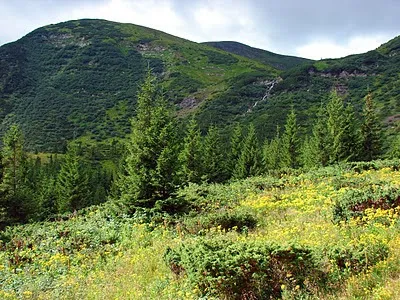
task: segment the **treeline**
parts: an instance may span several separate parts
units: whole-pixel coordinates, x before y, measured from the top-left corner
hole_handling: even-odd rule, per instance
[[[296,168],[308,169],[341,162],[356,161],[369,161],[380,157],[383,153],[382,129],[371,95],[366,96],[361,120],[357,120],[352,106],[348,105],[334,90],[327,104],[321,106],[310,135],[300,135],[294,108],[288,113],[284,129],[277,128],[275,137],[262,143],[258,140],[255,128],[252,124],[244,128],[238,123],[232,130],[228,142],[223,139],[218,128],[211,126],[203,136],[195,118],[191,119],[183,130],[172,107],[158,87],[155,79],[149,72],[138,94],[136,115],[131,122],[131,134],[125,144],[113,144],[112,159],[106,155],[99,158],[96,147],[88,149],[77,143],[70,143],[67,153],[61,157],[53,156],[46,162],[41,162],[39,158],[29,158],[23,149],[22,131],[14,124],[4,136],[1,154],[0,203],[0,221],[3,225],[18,222],[48,219],[67,212],[72,212],[87,206],[101,203],[109,199],[121,200],[134,210],[138,208],[178,209],[180,205],[175,193],[178,189],[191,183],[216,183]]]
[[[113,173],[102,166],[97,157],[97,153],[83,148],[77,143],[71,143],[66,153],[62,155],[49,155],[44,161],[37,155],[28,154],[23,148],[24,138],[19,125],[12,125],[3,137],[3,146],[0,153],[1,157],[0,174],[0,228],[10,224],[32,221],[39,221],[59,217],[66,212],[73,212],[87,206],[100,203],[105,201],[112,182]]]

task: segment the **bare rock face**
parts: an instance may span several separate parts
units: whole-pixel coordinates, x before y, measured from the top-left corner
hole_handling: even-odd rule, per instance
[[[188,97],[184,99],[179,103],[179,107],[182,109],[191,109],[196,108],[200,101],[197,99],[193,97]]]
[[[334,87],[337,92],[340,96],[343,96],[348,93],[348,88],[345,84],[341,83],[337,83]]]
[[[314,70],[310,70],[309,73],[311,75],[317,74],[323,77],[332,78],[338,78],[347,79],[351,77],[365,77],[369,76],[365,73],[355,70],[351,72],[349,72],[344,70],[339,73],[333,73],[329,72],[325,73],[321,72],[315,72]]]
[[[142,53],[153,52],[157,53],[162,52],[166,50],[166,48],[159,45],[153,45],[150,43],[142,43],[144,42],[140,43],[136,46],[137,51]]]
[[[83,47],[90,45],[90,44],[89,40],[88,42],[85,37],[77,37],[70,33],[49,33],[51,34],[41,35],[41,39],[44,41],[48,42],[55,46],[59,48],[63,48],[70,45],[75,45],[82,48]]]

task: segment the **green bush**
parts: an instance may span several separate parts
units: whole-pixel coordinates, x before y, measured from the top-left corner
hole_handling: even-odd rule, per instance
[[[390,209],[399,206],[400,202],[400,192],[397,186],[386,185],[382,186],[376,185],[369,185],[368,187],[347,190],[336,202],[333,211],[333,218],[334,222],[347,221],[352,218],[362,216],[365,210],[369,208],[378,209]]]
[[[217,227],[221,229],[226,230],[234,229],[241,232],[251,229],[255,228],[257,221],[255,217],[251,214],[247,212],[236,211],[228,210],[222,210],[218,212],[205,214],[201,214],[193,218],[187,218],[183,223],[184,227],[188,232],[193,233],[198,233],[205,230]]]
[[[227,299],[263,299],[280,297],[283,289],[294,290],[301,288],[305,291],[315,283],[326,278],[314,259],[310,249],[291,245],[285,247],[263,242],[233,242],[228,240],[218,239],[209,240],[199,239],[195,243],[184,245],[177,249],[168,248],[164,257],[173,272],[177,275],[185,274],[191,283],[200,290],[201,296],[214,296]]]
[[[348,246],[344,247],[340,246],[332,247],[328,250],[328,255],[329,259],[333,261],[340,272],[347,270],[351,273],[357,273],[362,271],[382,260],[387,258],[389,251],[387,244],[377,242],[379,243],[358,244],[357,246]]]

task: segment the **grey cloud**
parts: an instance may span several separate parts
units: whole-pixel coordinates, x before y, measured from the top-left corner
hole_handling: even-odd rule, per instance
[[[350,38],[354,36],[377,34],[400,34],[400,2],[397,0],[330,0],[326,1],[316,0],[309,0],[297,1],[281,0],[279,1],[253,1],[253,14],[258,24],[264,28],[270,38],[282,46],[287,45],[297,45],[314,39],[320,37],[328,37],[338,43],[343,45]]]

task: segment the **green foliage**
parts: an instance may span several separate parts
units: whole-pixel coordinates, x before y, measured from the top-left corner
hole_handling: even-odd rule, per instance
[[[294,168],[298,167],[299,151],[300,147],[299,142],[299,132],[298,134],[299,129],[296,120],[296,115],[294,110],[292,106],[292,108],[286,119],[285,129],[284,133],[282,137],[281,152],[282,150],[281,158],[283,167]]]
[[[255,217],[251,214],[247,212],[231,210],[221,210],[214,213],[200,214],[198,216],[185,219],[183,223],[184,228],[190,233],[194,234],[203,232],[204,230],[208,230],[213,228],[217,228],[223,230],[236,230],[240,232],[246,232],[252,229],[257,225],[257,221]]]
[[[129,204],[135,206],[140,206],[151,207],[154,203],[156,199],[166,199],[176,189],[177,169],[177,163],[176,126],[171,111],[163,97],[156,90],[155,80],[149,72],[138,96],[137,115],[132,121],[132,131],[127,148],[128,153],[125,161],[124,172],[120,181],[120,189],[122,197]]]
[[[56,186],[57,195],[56,202],[57,209],[59,213],[73,212],[88,205],[89,203],[88,177],[84,170],[84,166],[77,154],[77,149],[71,145],[69,147],[59,173],[57,177]],[[44,196],[51,197],[47,188],[51,188],[52,182],[50,178],[45,184],[43,192],[48,194]],[[47,198],[46,201],[51,201],[51,198]],[[51,187],[47,187],[48,183]]]
[[[256,135],[254,125],[251,124],[248,129],[247,135],[243,143],[242,150],[234,172],[233,177],[239,179],[243,179],[251,176],[255,176],[259,174],[261,170],[261,156],[260,152],[259,145]]]
[[[208,130],[207,134],[204,140],[203,153],[203,160],[204,178],[209,182],[223,182],[226,178],[226,165],[224,155],[222,151],[222,143],[220,137],[219,131],[215,126],[211,126]]]
[[[283,156],[282,149],[282,139],[280,136],[279,127],[277,127],[276,134],[276,136],[270,141],[266,140],[263,147],[263,164],[265,168],[266,171],[274,170],[278,170],[281,169],[282,165],[282,154]]]
[[[2,160],[3,171],[1,187],[3,192],[8,194],[12,197],[16,196],[21,187],[22,183],[24,153],[23,150],[23,135],[19,126],[14,123],[3,137]]]
[[[329,159],[330,163],[333,163],[341,161],[349,161],[354,160],[357,156],[358,140],[355,138],[356,134],[354,124],[354,115],[349,106],[345,107],[342,99],[338,96],[336,91],[332,91],[329,102],[327,105],[327,139],[329,150]]]
[[[243,132],[242,127],[240,123],[237,123],[234,127],[230,137],[230,149],[228,162],[229,166],[229,170],[230,174],[233,174],[240,156],[242,150],[243,140]]]
[[[32,204],[29,197],[31,192],[27,183],[27,171],[26,167],[27,159],[23,147],[23,135],[19,125],[13,124],[6,133],[3,138],[3,147],[1,153],[1,167],[0,198],[0,208],[4,210],[6,215],[5,222],[25,221],[30,210],[33,210]]]
[[[313,258],[310,250],[294,245],[280,246],[269,243],[251,242],[238,242],[234,243],[228,240],[220,239],[209,240],[205,239],[200,239],[195,242],[173,250],[169,248],[165,254],[165,259],[172,271],[178,275],[185,273],[191,283],[201,291],[203,297],[212,296],[233,299],[242,299],[246,297],[267,299],[280,297],[282,291],[281,286],[285,285],[289,289],[294,290],[297,285],[304,288],[307,284],[311,285],[324,277]],[[289,272],[292,276],[288,277]]]
[[[189,122],[183,144],[183,148],[180,154],[179,158],[181,166],[182,172],[181,177],[185,183],[198,183],[201,181],[203,173],[203,153],[202,142],[199,128],[195,119],[193,118]]]
[[[382,136],[381,125],[377,114],[375,110],[375,106],[370,93],[365,98],[365,102],[363,110],[363,122],[361,126],[361,135],[362,155],[362,159],[368,161],[373,160],[378,158],[381,153],[382,149]]]
[[[385,185],[371,185],[362,188],[360,187],[356,189],[351,189],[342,195],[340,199],[338,199],[334,207],[333,216],[334,221],[338,222],[343,220],[346,221],[356,217],[362,217],[367,209],[380,209],[385,210],[398,207],[400,203],[400,193],[397,186]]]
[[[289,69],[297,65],[305,63],[310,61],[310,60],[302,58],[277,54],[264,50],[251,47],[237,42],[224,41],[222,42],[206,42],[207,45],[235,54],[254,59],[263,63],[274,67],[282,70]]]
[[[233,64],[238,62],[238,59],[232,55],[218,52],[216,51],[205,50],[203,51],[204,55],[208,58],[209,63],[220,65],[220,64],[229,65]]]
[[[329,162],[330,151],[329,148],[330,146],[328,138],[327,118],[328,118],[324,108],[321,106],[317,114],[317,119],[313,127],[312,136],[310,140],[308,145],[309,147],[307,155],[310,157],[314,157],[314,164],[311,163],[310,160],[308,161],[310,166],[326,166]]]

